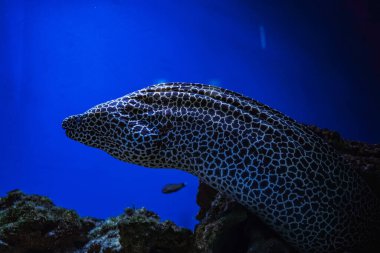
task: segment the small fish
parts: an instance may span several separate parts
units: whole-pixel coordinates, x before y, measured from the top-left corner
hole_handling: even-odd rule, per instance
[[[180,190],[186,186],[186,184],[184,183],[181,183],[177,184],[166,184],[162,189],[162,193],[167,194],[176,192]]]

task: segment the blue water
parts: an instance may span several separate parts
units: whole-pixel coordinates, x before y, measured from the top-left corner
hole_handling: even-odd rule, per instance
[[[157,82],[170,81],[198,82],[219,85],[245,94],[283,112],[299,121],[337,130],[346,138],[380,143],[380,90],[379,65],[376,59],[380,50],[378,44],[372,42],[379,37],[370,32],[377,25],[370,23],[367,13],[358,13],[345,1],[232,1],[182,1],[64,0],[0,0],[0,196],[17,187],[25,192],[49,196],[60,206],[77,210],[79,214],[104,218],[119,214],[128,206],[143,207],[156,211],[163,219],[170,219],[182,226],[192,228],[196,224],[195,215],[198,209],[195,203],[198,182],[196,178],[178,170],[155,170],[124,163],[114,159],[102,151],[84,146],[67,138],[61,128],[62,119],[70,115],[80,113],[97,104],[115,98]],[[161,194],[161,189],[166,183],[187,182],[188,186],[176,193],[168,195]]]

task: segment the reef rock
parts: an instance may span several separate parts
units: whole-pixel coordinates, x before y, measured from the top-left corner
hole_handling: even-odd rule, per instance
[[[238,253],[290,253],[295,252],[279,237],[255,216],[249,211],[235,201],[214,190],[205,184],[200,183],[197,199],[197,203],[201,207],[197,217],[200,222],[195,229],[195,247],[198,252],[211,253],[227,253],[231,252]]]
[[[180,228],[170,221],[161,222],[158,215],[144,208],[138,209],[127,208],[123,214],[119,216],[107,219],[89,233],[90,240],[84,247],[83,252],[107,252],[111,253],[115,252],[136,253],[172,253],[181,252],[188,253],[192,252],[192,233],[189,229]]]
[[[188,253],[193,252],[192,248],[193,242],[192,232],[188,229],[180,228],[170,221],[161,222],[158,215],[145,209],[126,209],[122,215],[104,220],[100,220],[86,217],[81,219],[75,211],[69,210],[55,206],[48,198],[36,195],[27,195],[17,190],[8,193],[6,197],[0,198],[0,253],[38,253],[56,252],[61,253],[71,252],[78,253],[111,253],[115,252],[128,253],[174,253],[179,252]]]
[[[8,193],[6,197],[0,199],[0,252],[53,252],[68,252],[73,251],[83,245],[87,240],[87,232],[94,227],[94,221],[89,219],[81,219],[75,211],[65,209],[57,207],[48,198],[35,195],[24,195],[19,189]]]

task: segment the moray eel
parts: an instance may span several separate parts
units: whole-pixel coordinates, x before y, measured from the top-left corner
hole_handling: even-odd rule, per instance
[[[66,118],[62,125],[68,137],[89,146],[101,149],[114,157],[123,161],[153,168],[175,168],[191,173],[207,184],[237,201],[250,210],[300,252],[339,252],[368,242],[375,229],[379,227],[379,201],[364,180],[353,169],[347,168],[342,159],[331,146],[305,126],[277,111],[261,103],[237,93],[221,88],[208,85],[188,83],[162,83],[145,88],[122,97],[96,106],[83,113]]]

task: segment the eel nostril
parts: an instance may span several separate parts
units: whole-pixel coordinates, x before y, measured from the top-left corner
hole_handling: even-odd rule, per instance
[[[62,123],[62,127],[63,129],[67,129],[69,126],[69,117],[67,118],[65,118]]]
[[[73,129],[81,123],[81,117],[76,115],[72,116],[71,116],[64,119],[62,123],[62,128],[66,130],[71,129]]]

